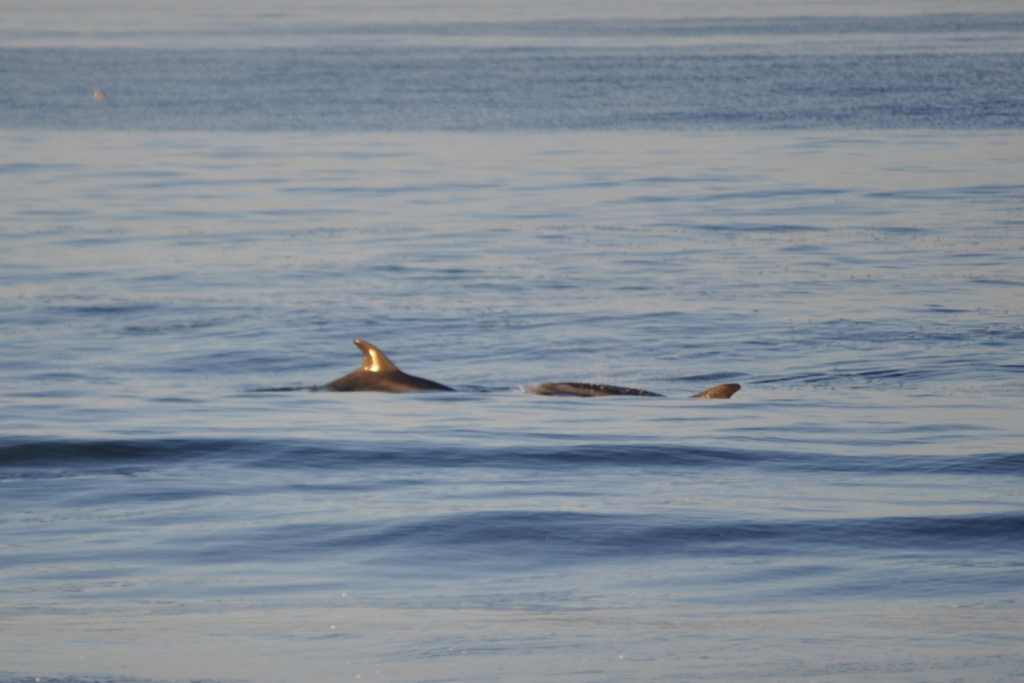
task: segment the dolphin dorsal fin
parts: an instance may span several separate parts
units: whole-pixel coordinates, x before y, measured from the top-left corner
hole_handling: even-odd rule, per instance
[[[378,373],[398,371],[398,368],[387,358],[385,354],[373,345],[365,341],[358,339],[352,341],[363,353],[364,358],[361,370]]]
[[[737,392],[741,389],[741,385],[732,383],[719,385],[691,397],[692,398],[715,399],[727,399]]]

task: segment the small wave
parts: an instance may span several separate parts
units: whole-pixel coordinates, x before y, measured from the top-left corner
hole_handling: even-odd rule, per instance
[[[777,471],[836,472],[883,475],[898,473],[969,475],[1024,475],[1024,453],[981,453],[956,456],[838,455],[792,453],[784,451],[622,443],[589,444],[567,447],[555,444],[485,448],[402,442],[384,443],[345,442],[314,440],[176,439],[99,440],[93,441],[7,439],[0,442],[0,476],[10,476],[9,468],[60,469],[132,465],[149,466],[190,459],[223,461],[240,467],[343,470],[379,467],[489,468],[535,470],[554,470],[617,467],[655,467],[693,469],[718,468],[760,468]],[[287,391],[308,390],[308,386]]]
[[[720,556],[797,556],[821,553],[823,548],[877,551],[961,552],[966,548],[1014,548],[1024,541],[1024,513],[941,516],[789,520],[711,520],[699,514],[608,514],[561,511],[504,510],[457,513],[353,523],[293,523],[233,530],[229,539],[219,529],[191,539],[183,561],[203,564],[244,562],[272,556],[298,562],[338,549],[350,554],[362,554],[376,562],[385,554],[394,562],[404,561],[458,563],[466,561],[505,564],[510,556],[536,563],[559,563],[621,557],[669,557],[699,553]]]

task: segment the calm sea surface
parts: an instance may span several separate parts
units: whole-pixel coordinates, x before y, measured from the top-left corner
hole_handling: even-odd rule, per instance
[[[1024,20],[1022,12],[816,15],[791,4],[792,16],[690,17],[665,5],[623,20],[601,14],[460,19],[451,6],[434,21],[406,7],[391,18],[310,5],[299,11],[214,13],[0,10],[0,457],[0,681],[19,683],[566,681],[1012,682],[1024,677]],[[457,393],[343,394],[313,389],[360,366],[354,337],[379,345],[402,370],[453,386]],[[667,398],[535,397],[522,389],[541,381],[592,381],[651,389]],[[686,398],[724,381],[744,385],[728,402]]]

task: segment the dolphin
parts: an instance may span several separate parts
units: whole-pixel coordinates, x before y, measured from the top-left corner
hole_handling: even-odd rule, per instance
[[[663,397],[663,395],[639,389],[600,384],[565,382],[557,383],[544,383],[531,386],[526,389],[527,393],[542,395],[570,395],[587,397],[617,395]]]
[[[356,339],[352,341],[363,353],[363,363],[361,368],[318,388],[335,391],[375,391],[396,393],[410,391],[454,391],[454,389],[436,382],[404,373],[388,359],[386,355],[375,346],[363,340]],[[586,397],[599,396],[635,396],[662,397],[664,395],[639,389],[601,384],[564,382],[536,384],[526,389],[527,393],[542,395],[569,395]],[[741,388],[739,384],[723,384],[692,396],[694,398],[728,399]]]
[[[396,393],[400,392],[432,390],[437,391],[454,391],[450,387],[425,379],[406,374],[393,364],[382,351],[365,341],[356,338],[353,342],[363,353],[363,364],[359,369],[323,386],[323,389],[335,391],[375,391]]]
[[[526,389],[527,393],[543,395],[571,395],[584,397],[621,395],[634,396],[665,397],[661,394],[638,389],[611,385],[569,382],[562,383],[546,383],[534,385]],[[722,384],[692,396],[692,398],[703,398],[728,399],[742,387],[738,384]]]

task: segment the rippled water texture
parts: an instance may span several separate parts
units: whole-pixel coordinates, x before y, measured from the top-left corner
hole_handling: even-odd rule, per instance
[[[570,680],[787,679],[798,674],[843,681],[876,675],[910,681],[932,666],[942,681],[979,669],[997,680],[1019,666],[1020,490],[1021,325],[1019,137],[1000,134],[417,134],[333,135],[52,133],[6,132],[3,367],[4,603],[8,669],[56,674],[326,681],[351,674],[390,681],[564,677]],[[457,387],[453,395],[349,395],[286,389],[321,384],[358,366],[353,336],[375,340],[404,369]],[[520,393],[529,382],[567,379],[643,386],[669,399],[558,399]],[[745,385],[729,402],[687,400],[695,390],[728,380]]]
[[[923,14],[891,17],[827,17],[620,19],[493,22],[286,22],[276,30],[244,32],[230,22],[219,30],[106,32],[99,44],[78,45],[83,33],[71,31],[54,45],[52,35],[13,31],[17,46],[0,47],[1,126],[99,130],[436,130],[835,129],[1020,129],[1024,124],[1024,93],[1022,89],[1024,13],[996,14]],[[98,102],[87,101],[94,88],[103,94]]]
[[[472,8],[429,25],[417,5],[389,18],[373,7],[236,10],[213,3],[185,17],[154,8],[54,15],[8,10],[0,30],[0,681],[76,683],[191,680],[271,683],[337,681],[1016,681],[1024,667],[1022,447],[1024,376],[1024,198],[1020,13],[937,15],[910,4],[898,16],[876,4],[851,17],[796,4],[775,18],[736,19],[706,8],[693,20],[642,4],[629,22],[602,4],[587,12],[534,6],[524,19]],[[354,337],[373,341],[404,371],[455,387],[455,393],[336,393],[314,389],[360,366]],[[605,382],[665,394],[584,399],[530,395],[523,388],[542,381]],[[691,400],[693,393],[727,381],[744,386],[732,400]]]

